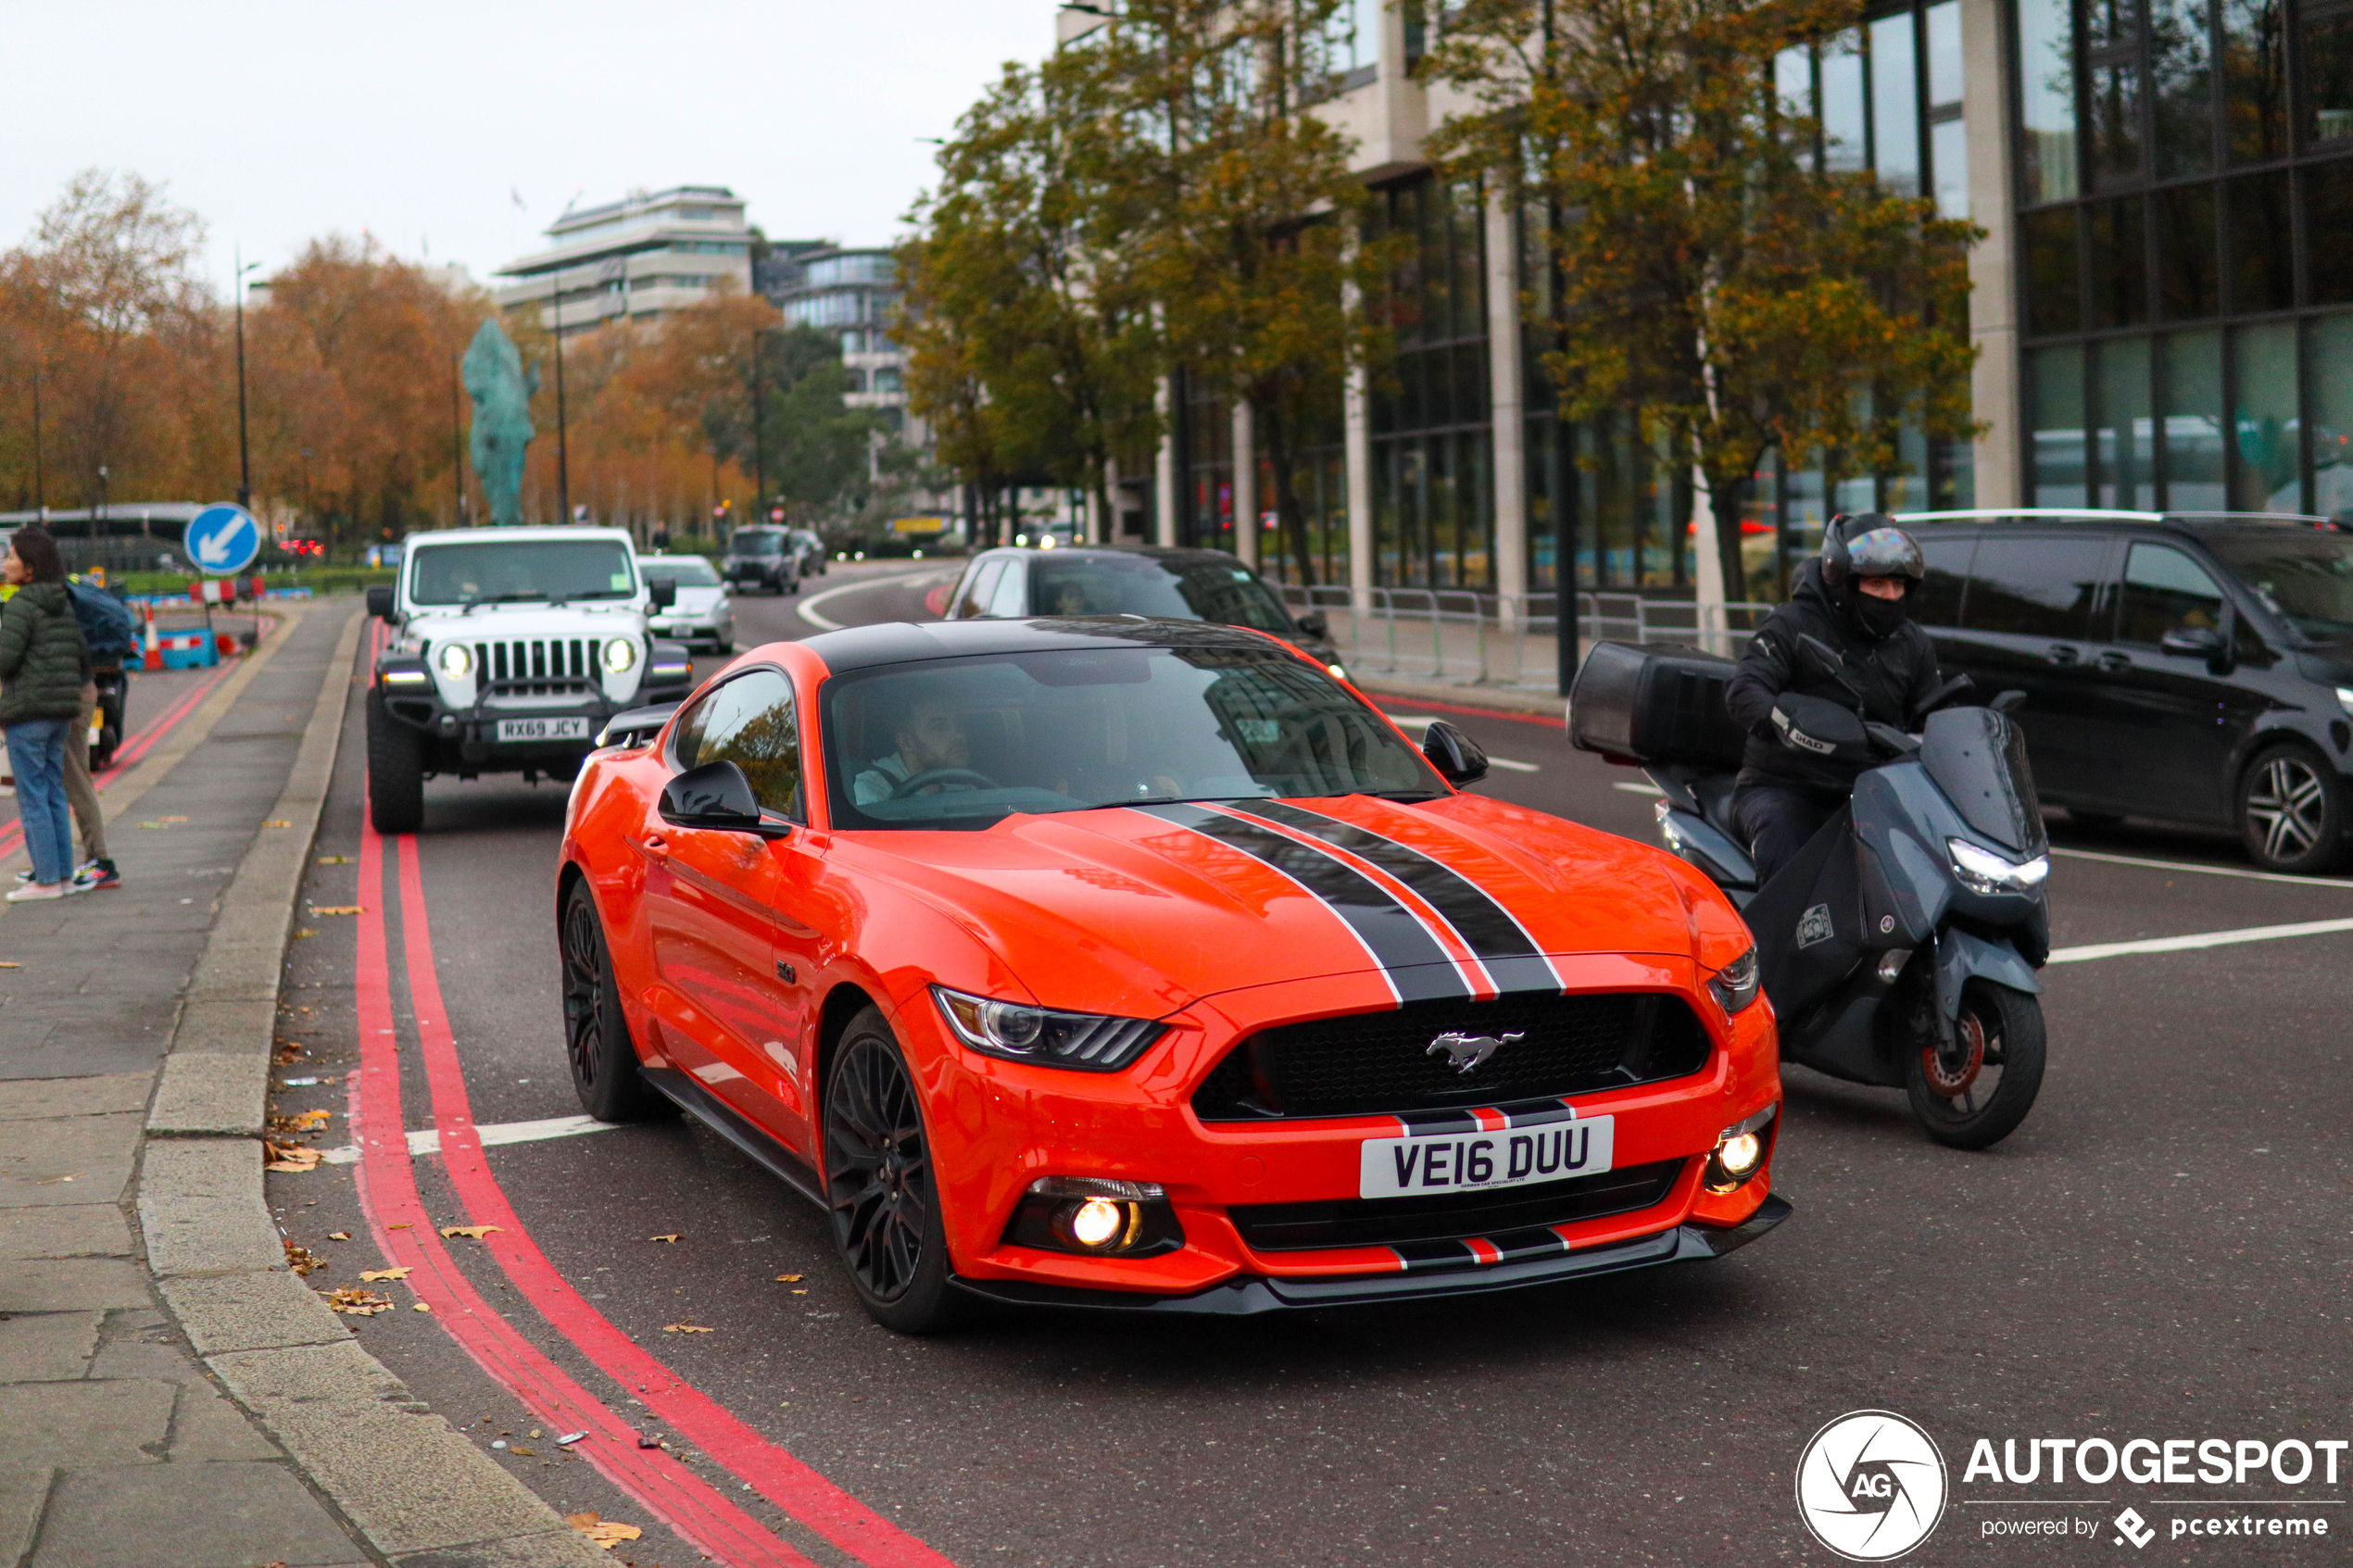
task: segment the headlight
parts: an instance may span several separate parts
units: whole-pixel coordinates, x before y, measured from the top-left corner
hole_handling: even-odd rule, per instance
[[[1334,663],[1327,666],[1328,672],[1336,679],[1345,682],[1348,678],[1345,669],[1340,664]]]
[[[1753,1003],[1760,992],[1760,974],[1756,949],[1753,947],[1708,979],[1709,989],[1728,1014],[1738,1013]]]
[[[638,655],[635,642],[625,638],[615,638],[606,643],[601,659],[608,671],[615,674],[624,673],[635,666]]]
[[[2339,686],[2334,689],[2334,694],[2341,707],[2349,716],[2353,716],[2353,688]]]
[[[1164,1025],[1149,1021],[1051,1010],[962,994],[936,985],[931,989],[951,1030],[963,1044],[977,1052],[1008,1060],[1095,1072],[1113,1072],[1126,1067],[1164,1032]]]
[[[2045,880],[2049,867],[2047,856],[2037,856],[2024,862],[2015,862],[1960,838],[1950,838],[1947,847],[1955,874],[1967,890],[1982,895],[2031,892]]]
[[[1703,1175],[1703,1184],[1708,1192],[1721,1195],[1739,1189],[1760,1172],[1771,1145],[1778,1111],[1777,1103],[1721,1131]]]
[[[437,662],[443,673],[451,679],[459,679],[468,675],[472,669],[473,661],[471,651],[464,644],[453,642],[445,645],[438,654]]]

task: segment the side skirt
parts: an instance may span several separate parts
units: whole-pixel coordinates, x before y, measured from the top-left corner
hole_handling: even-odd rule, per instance
[[[673,1069],[643,1067],[638,1070],[648,1084],[821,1210],[828,1209],[820,1178],[814,1171],[766,1132],[718,1098],[688,1074]]]

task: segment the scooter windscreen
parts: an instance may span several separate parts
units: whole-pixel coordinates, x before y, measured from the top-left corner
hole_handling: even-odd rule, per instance
[[[2048,842],[2021,731],[2004,714],[1982,706],[1943,709],[1927,718],[1919,759],[1969,827],[2022,856],[2043,853]]]

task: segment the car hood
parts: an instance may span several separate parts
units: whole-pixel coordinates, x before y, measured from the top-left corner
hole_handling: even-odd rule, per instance
[[[725,588],[715,585],[682,585],[676,588],[671,612],[699,612],[714,608],[725,596]]]
[[[958,921],[1047,1006],[1156,1017],[1218,993],[1326,976],[1368,974],[1403,999],[1558,986],[1563,981],[1548,958],[1592,953],[1694,956],[1706,920],[1739,925],[1728,908],[1702,909],[1671,857],[1644,846],[1483,797],[1458,796],[1414,806],[1361,797],[1237,806],[1115,809],[1012,818],[983,833],[845,833],[838,841],[863,874],[886,875]],[[1731,937],[1726,959],[1745,945],[1745,932]]]

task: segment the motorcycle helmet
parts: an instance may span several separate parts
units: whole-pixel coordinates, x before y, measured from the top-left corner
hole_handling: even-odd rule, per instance
[[[1841,611],[1861,632],[1875,639],[1884,638],[1899,628],[1908,612],[1908,601],[1925,578],[1925,557],[1918,542],[1883,513],[1869,512],[1835,516],[1825,529],[1818,567],[1823,584]],[[1857,584],[1865,578],[1893,578],[1901,583],[1904,596],[1894,601],[1864,594]]]

